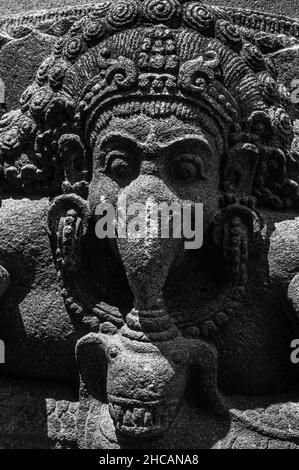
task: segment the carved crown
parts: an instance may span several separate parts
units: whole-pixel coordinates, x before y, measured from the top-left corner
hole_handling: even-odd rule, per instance
[[[224,141],[222,152],[224,159],[236,145],[240,148],[240,143],[253,146],[258,154],[258,163],[253,185],[254,194],[261,203],[274,207],[287,208],[299,204],[298,185],[287,177],[287,169],[294,160],[292,149],[294,109],[286,88],[277,82],[277,75],[273,61],[266,53],[292,45],[295,39],[289,34],[274,35],[270,32],[261,36],[245,26],[233,24],[231,16],[220,9],[194,1],[164,0],[120,0],[97,5],[91,13],[75,22],[66,34],[58,39],[53,54],[42,63],[37,73],[35,82],[22,94],[19,110],[8,113],[0,122],[0,148],[2,163],[2,184],[5,191],[32,194],[59,194],[61,190],[86,195],[90,173],[90,148],[96,134],[114,116],[123,116],[141,113],[156,117],[175,115],[184,120],[191,120]],[[224,180],[224,191],[232,190],[233,182]]]

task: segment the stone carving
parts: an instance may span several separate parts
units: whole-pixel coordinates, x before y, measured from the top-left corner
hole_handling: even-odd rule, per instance
[[[101,4],[86,4],[49,10],[41,12],[34,12],[21,15],[16,15],[5,17],[0,20],[0,26],[3,33],[3,43],[15,37],[21,37],[33,29],[57,36],[65,34],[74,22],[96,10],[104,13],[108,11],[111,2],[105,1]],[[237,8],[233,8],[226,6],[209,6],[214,11],[226,16],[229,21],[241,28],[243,34],[250,34],[250,29],[256,32],[267,33],[267,42],[270,48],[274,48],[276,44],[286,39],[277,35],[284,35],[298,38],[298,20],[295,18],[290,18],[282,15],[278,18],[272,13],[265,13],[251,9],[249,6],[245,9]],[[259,36],[255,34],[256,41],[259,41]],[[265,38],[264,34],[260,37]]]
[[[6,269],[2,266],[0,266],[0,297],[2,297],[8,288],[10,283],[10,278],[9,274]]]
[[[52,388],[44,383],[35,382],[27,385],[14,380],[6,380],[1,377],[1,401],[0,436],[2,448],[36,449],[41,448],[62,448],[71,449],[76,447],[75,433],[78,408],[78,403],[74,400],[74,396],[68,390],[66,394],[63,386],[56,385]],[[63,392],[64,400],[60,398]]]
[[[278,285],[288,291],[290,304],[287,309],[296,328],[290,326],[286,315],[280,311],[274,321],[270,316],[271,305],[266,270],[267,246],[265,212],[299,211],[298,152],[294,127],[298,112],[285,85],[279,81],[272,53],[296,45],[299,33],[297,22],[205,5],[195,1],[163,0],[119,0],[88,8],[88,14],[75,20],[68,12],[51,27],[33,15],[28,24],[40,21],[39,28],[58,37],[53,52],[40,64],[35,80],[22,94],[19,108],[4,115],[0,122],[1,187],[6,196],[52,199],[47,214],[47,228],[61,294],[76,334],[76,356],[80,379],[79,407],[76,411],[76,443],[83,448],[115,448],[169,445],[169,431],[179,426],[186,400],[200,412],[218,420],[221,431],[217,447],[231,447],[231,438],[226,427],[229,420],[239,420],[232,401],[227,401],[219,390],[232,394],[272,393],[282,382],[293,383],[295,374],[289,362],[287,343],[298,326],[297,268]],[[135,241],[119,238],[101,241],[95,236],[96,206],[104,200],[116,205],[119,194],[125,195],[128,203],[145,202],[152,197],[156,203],[201,202],[204,207],[204,246],[199,252],[186,253],[182,239],[142,238]],[[250,348],[251,367],[256,369],[249,378],[242,363]],[[274,348],[270,341],[281,333],[281,337]],[[256,336],[259,350],[252,351]],[[259,283],[267,287],[261,293]],[[278,249],[277,258],[284,259]],[[262,305],[255,305],[256,296]]]

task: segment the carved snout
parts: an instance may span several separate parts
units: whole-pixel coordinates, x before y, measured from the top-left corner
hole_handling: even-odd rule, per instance
[[[90,394],[104,405],[109,407],[109,413],[112,419],[116,431],[128,438],[140,438],[147,439],[159,438],[169,431],[174,421],[184,395],[189,371],[192,364],[197,364],[200,369],[195,393],[197,400],[203,404],[217,408],[221,407],[217,389],[216,366],[216,357],[215,352],[211,346],[199,340],[190,340],[181,337],[157,346],[151,343],[138,344],[127,339],[118,333],[113,335],[99,334],[90,334],[81,339],[77,346],[77,359],[82,379]]]
[[[162,350],[150,343],[136,347],[131,341],[124,338],[119,334],[112,335],[98,334],[89,334],[78,342],[76,350],[77,360],[82,380],[89,391],[96,399],[109,406],[109,412],[114,424],[116,431],[128,437],[153,438],[159,437],[169,430],[174,419],[185,390],[187,374],[187,367],[190,361],[189,354],[185,339],[179,338],[170,343]]]
[[[163,351],[149,343],[142,353],[135,350],[124,342],[120,350],[116,347],[112,348],[113,359],[110,352],[110,364],[108,369],[107,386],[107,392],[109,403],[109,411],[117,431],[127,436],[145,438],[157,438],[168,432],[173,422],[184,394],[187,376],[187,367],[189,363],[189,355],[186,346],[179,339],[169,346],[168,351]]]
[[[155,306],[172,265],[174,261],[183,249],[183,242],[179,227],[174,227],[175,221],[172,209],[180,207],[179,201],[162,180],[154,176],[145,174],[133,181],[124,191],[122,195],[130,212],[127,216],[126,225],[126,237],[118,236],[117,245],[128,279],[131,288],[135,297],[136,306],[141,309],[148,309]],[[134,231],[136,220],[140,221],[139,232]],[[174,230],[178,230],[178,236]]]

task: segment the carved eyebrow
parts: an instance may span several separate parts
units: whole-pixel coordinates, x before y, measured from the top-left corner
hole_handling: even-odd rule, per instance
[[[136,141],[130,134],[122,133],[114,132],[116,133],[109,133],[108,135],[104,136],[102,140],[100,142],[100,147],[102,147],[106,145],[113,144],[115,145],[117,139],[117,144],[120,143],[124,145],[128,145],[130,149],[131,148],[133,147],[137,147]]]
[[[210,145],[206,139],[202,136],[194,135],[188,135],[178,137],[174,138],[170,141],[163,143],[159,143],[155,142],[153,146],[156,150],[160,149],[165,150],[170,150],[180,146],[188,147],[192,148],[196,147],[200,148],[204,145],[209,151],[210,157],[212,156],[212,151]],[[116,139],[118,144],[124,145],[125,148],[137,150],[141,151],[142,153],[147,152],[148,147],[148,143],[145,142],[143,143],[136,141],[136,139],[128,133],[112,132],[102,138],[100,142],[100,148],[107,145],[111,144],[116,145]]]
[[[187,135],[182,137],[176,138],[164,144],[158,146],[162,148],[170,150],[175,147],[178,147],[184,145],[184,147],[188,149],[188,147],[192,148],[197,147],[204,147],[209,150],[210,156],[212,155],[212,150],[209,143],[208,142],[205,138],[197,136]]]

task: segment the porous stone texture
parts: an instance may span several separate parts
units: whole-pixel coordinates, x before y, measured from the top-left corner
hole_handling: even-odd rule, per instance
[[[5,97],[7,109],[17,109],[20,97],[25,88],[33,81],[37,70],[45,56],[51,53],[53,49],[55,41],[55,37],[28,30],[25,32],[25,36],[17,38],[15,41],[8,43],[1,48],[0,65],[0,76],[4,78],[5,88]]]
[[[283,2],[274,0],[250,0],[252,1],[244,0],[212,0],[208,3],[215,5],[238,8],[253,9],[276,15],[279,14],[297,17],[299,13],[298,1],[294,0],[284,0]],[[1,5],[1,11],[3,15],[10,15],[19,13],[49,9],[57,7],[61,7],[85,4],[92,4],[101,3],[101,0],[96,1],[94,0],[18,0],[11,1],[7,0],[2,0]]]
[[[297,0],[287,0],[282,2],[275,0],[262,0],[264,1],[256,0],[224,0],[226,1],[218,0],[213,0],[209,3],[216,5],[244,9],[251,9],[267,13],[271,13],[275,15],[285,15],[297,18],[299,14],[299,8]]]
[[[9,198],[2,201],[0,227],[0,237],[2,241],[0,252],[0,257],[11,278],[11,285],[1,306],[1,338],[5,341],[6,349],[6,364],[2,365],[2,374],[7,369],[17,377],[23,376],[65,382],[76,383],[76,374],[74,353],[75,337],[73,329],[60,295],[56,271],[54,267],[45,224],[47,208],[50,202],[46,199],[34,200]]]
[[[292,102],[288,89],[299,72],[298,51],[299,31],[297,2],[213,1],[206,3],[174,0],[130,0],[81,4],[64,2],[39,2],[38,9],[35,2],[11,4],[9,13],[26,10],[26,15],[2,17],[0,21],[0,76],[6,87],[6,112],[0,121],[0,183],[2,204],[0,210],[0,338],[5,344],[5,364],[0,364],[0,448],[298,448],[298,364],[291,362],[291,343],[299,335],[299,188],[298,104]],[[180,205],[203,203],[203,220],[195,219],[204,241],[199,249],[186,249],[185,237],[151,237],[147,229],[137,238],[112,237],[103,240],[95,236],[104,221],[94,214],[99,204],[104,202],[115,208],[124,196],[128,204],[143,204],[148,222],[154,214],[155,204]],[[135,214],[129,214],[124,225],[128,229]],[[1,7],[6,14],[6,2]]]
[[[1,412],[0,417],[0,449],[45,449],[49,448],[60,449],[69,449],[76,448],[76,419],[78,411],[78,403],[69,388],[56,384],[51,386],[44,383],[35,381],[27,382],[15,380],[6,380],[1,378],[0,391],[1,403],[0,408]]]
[[[4,0],[1,3],[1,10],[3,15],[8,16],[15,14],[18,14],[26,12],[45,10],[55,8],[70,6],[80,5],[89,3],[92,4],[100,3],[102,1],[86,0],[24,0],[17,0],[10,2]]]

